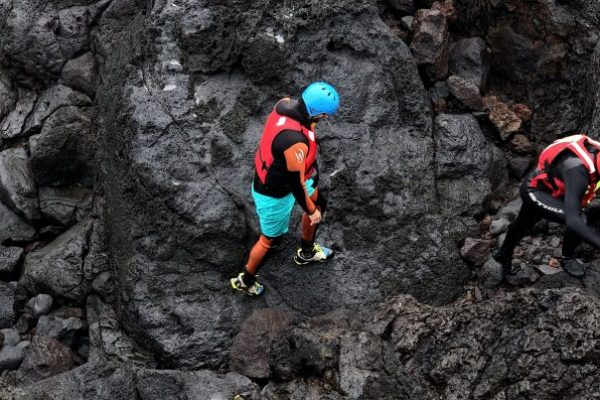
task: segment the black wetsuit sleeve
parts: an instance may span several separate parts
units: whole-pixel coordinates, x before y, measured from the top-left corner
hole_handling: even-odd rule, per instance
[[[578,234],[583,239],[600,250],[600,238],[586,223],[582,214],[581,205],[582,200],[588,188],[589,183],[587,169],[581,165],[576,167],[561,171],[565,185],[566,194],[565,197],[565,212],[566,226]]]

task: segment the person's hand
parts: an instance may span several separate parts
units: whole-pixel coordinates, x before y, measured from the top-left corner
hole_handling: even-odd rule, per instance
[[[316,211],[312,213],[314,214],[309,215],[309,218],[311,222],[311,226],[315,225],[321,222],[321,214],[319,210],[317,209],[314,210]]]

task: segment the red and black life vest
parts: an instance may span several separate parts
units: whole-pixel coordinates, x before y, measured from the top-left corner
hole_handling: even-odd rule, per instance
[[[272,151],[272,144],[279,133],[286,130],[290,130],[300,132],[308,139],[308,153],[304,159],[305,167],[305,178],[307,179],[312,175],[317,155],[317,146],[315,133],[305,127],[299,122],[287,116],[282,115],[273,110],[269,115],[267,119],[255,158],[255,165],[257,173],[261,182],[265,185],[267,178],[268,172],[274,161],[274,157]]]
[[[580,159],[587,170],[589,178],[589,185],[582,201],[582,206],[585,206],[591,202],[600,187],[598,157],[587,149],[586,146],[591,146],[595,148],[600,152],[600,142],[595,141],[584,135],[574,135],[557,140],[543,150],[539,157],[535,175],[530,180],[528,185],[532,188],[537,188],[544,186],[550,190],[553,197],[559,198],[565,196],[565,189],[564,182],[553,174],[550,167],[553,162],[562,152],[566,150],[570,151]]]

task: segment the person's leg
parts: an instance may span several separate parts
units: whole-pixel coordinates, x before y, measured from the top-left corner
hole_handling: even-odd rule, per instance
[[[575,258],[575,251],[577,247],[582,241],[579,235],[567,228],[564,236],[562,252],[563,253],[562,262],[563,269],[568,273],[573,276],[580,278],[585,275],[585,270],[584,266],[579,260]],[[549,193],[536,191],[530,194],[533,202],[537,204],[542,211],[543,217],[551,221],[565,224],[566,220],[564,200],[552,197]]]
[[[258,240],[251,250],[246,264],[242,276],[243,283],[247,286],[252,286],[256,279],[255,277],[261,267],[267,260],[270,254],[276,249],[284,237],[280,236],[272,238],[261,234]]]
[[[309,216],[305,213],[303,213],[301,225],[301,229],[302,233],[301,238],[301,248],[304,254],[307,255],[311,254],[313,251],[316,235],[317,229],[318,231],[319,224],[311,225]],[[311,195],[311,199],[314,203],[321,214],[323,216],[326,210],[327,201],[324,196],[320,194],[318,189],[315,189],[314,193]]]
[[[527,199],[523,198],[523,203],[516,220],[511,223],[506,234],[504,241],[498,250],[494,252],[493,257],[497,261],[502,265],[504,273],[512,275],[519,271],[512,266],[512,258],[514,249],[518,243],[541,218],[541,214],[537,208],[531,205]]]
[[[266,261],[268,257],[281,242],[283,237],[288,231],[289,227],[289,223],[295,200],[291,194],[282,198],[275,198],[260,194],[252,190],[252,193],[260,223],[261,235],[250,251],[248,259],[242,272],[236,277],[230,279],[231,285],[234,289],[241,290],[253,295],[259,295],[264,291],[264,287],[256,281],[256,274],[260,268]]]
[[[301,226],[302,233],[301,240],[301,245],[294,257],[295,262],[299,265],[304,265],[313,262],[323,262],[332,258],[334,254],[333,250],[329,248],[315,244],[315,239],[319,224],[311,225],[309,216],[304,212],[302,219]],[[325,198],[319,190],[313,189],[315,191],[310,194],[312,200],[323,216],[327,207],[327,202]]]

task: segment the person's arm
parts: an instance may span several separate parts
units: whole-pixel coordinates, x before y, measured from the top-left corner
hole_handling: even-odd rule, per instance
[[[308,152],[308,146],[303,143],[297,143],[287,148],[283,153],[286,161],[286,165],[291,177],[290,185],[294,196],[296,200],[307,214],[310,215],[314,213],[316,209],[316,207],[308,194],[305,182],[304,172],[305,170],[305,159]]]
[[[595,247],[600,249],[600,238],[586,223],[581,210],[581,203],[589,185],[588,174],[584,166],[577,166],[579,167],[569,169],[563,173],[563,177],[566,191],[565,200],[565,212],[566,226],[578,234],[584,240]]]

